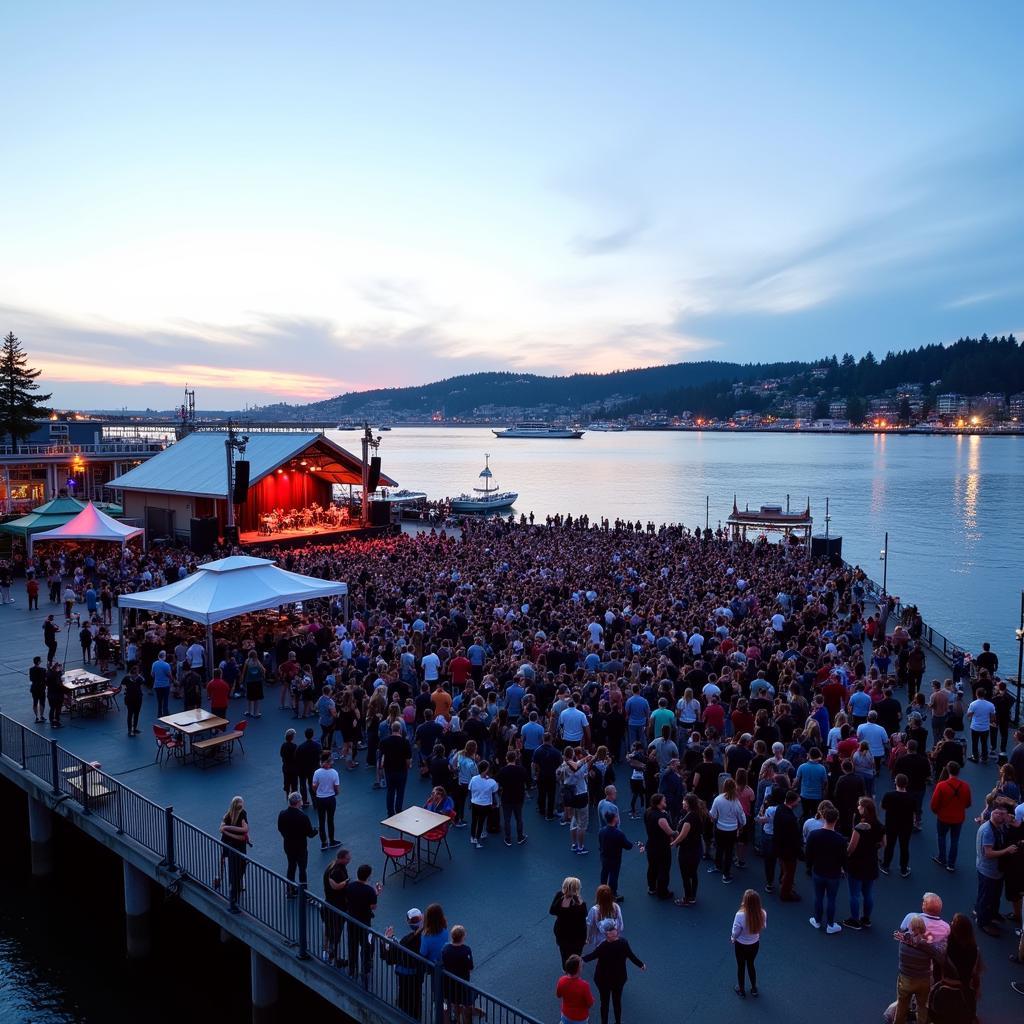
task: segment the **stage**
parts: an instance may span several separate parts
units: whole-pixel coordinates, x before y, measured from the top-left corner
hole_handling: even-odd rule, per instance
[[[379,539],[400,532],[400,527],[396,524],[364,527],[359,522],[340,526],[325,525],[304,527],[267,533],[255,531],[242,532],[239,536],[240,545],[251,550],[273,547],[282,548],[301,547],[308,543],[317,544],[327,544],[342,543],[349,540]]]

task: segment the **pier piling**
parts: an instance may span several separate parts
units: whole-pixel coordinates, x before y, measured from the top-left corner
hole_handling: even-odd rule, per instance
[[[50,809],[33,796],[28,795],[28,807],[31,871],[34,878],[46,878],[52,874],[54,867],[53,834],[53,815]]]
[[[255,951],[251,949],[251,983],[252,1017],[253,1024],[272,1024],[276,1019],[276,1009],[278,998],[278,970],[275,964]]]
[[[148,877],[126,861],[123,864],[125,913],[126,919],[126,942],[127,954],[130,959],[142,959],[149,956],[151,948],[151,928],[149,915],[151,899],[151,889]]]

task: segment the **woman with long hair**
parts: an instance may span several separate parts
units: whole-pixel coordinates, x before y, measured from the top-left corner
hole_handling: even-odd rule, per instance
[[[604,935],[599,929],[600,922],[611,919],[616,922],[617,929],[620,934],[624,931],[624,924],[621,909],[615,901],[612,889],[607,885],[599,885],[595,894],[595,904],[590,910],[587,916],[587,935],[586,944],[591,947],[604,940]]]
[[[977,945],[973,921],[966,915],[957,912],[952,919],[940,981],[933,989],[928,1002],[928,1016],[932,1024],[958,1024],[975,1021],[980,982],[983,965]]]
[[[563,965],[571,955],[581,955],[587,939],[587,908],[580,897],[581,883],[577,877],[569,876],[564,879],[560,889],[554,896],[548,912],[556,918],[553,930],[560,956],[560,960]]]
[[[747,848],[753,835],[753,805],[755,797],[755,793],[748,783],[748,772],[746,768],[740,768],[735,771],[736,797],[743,809],[747,821],[738,832],[736,850],[737,866],[745,867]]]
[[[873,887],[879,873],[879,854],[886,842],[885,828],[879,823],[875,801],[866,795],[858,800],[857,808],[859,820],[854,827],[847,846],[847,868],[851,913],[842,925],[855,930],[870,927],[873,907]],[[863,914],[860,908],[863,900]]]
[[[449,762],[456,780],[456,784],[454,796],[456,815],[456,827],[465,827],[465,807],[469,792],[469,784],[473,777],[477,775],[479,758],[477,752],[477,743],[473,740],[467,740],[463,749],[454,754]]]
[[[238,855],[245,853],[249,844],[249,825],[243,797],[234,796],[220,826],[222,841],[221,867],[227,866],[229,885],[229,898],[232,903],[237,903],[242,886],[246,863],[243,857]],[[218,888],[221,880],[217,877],[214,881],[214,887]]]
[[[442,906],[436,902],[427,906],[419,932],[419,955],[432,963],[436,963],[440,961],[443,950],[448,943],[450,938],[448,926]]]
[[[714,799],[709,813],[715,828],[715,866],[708,869],[709,873],[716,871],[722,873],[722,881],[727,884],[732,882],[733,855],[739,833],[746,823],[746,817],[741,803],[738,798],[736,781],[730,778],[725,781],[722,792]]]
[[[741,997],[746,997],[745,976],[749,974],[750,986],[750,994],[756,998],[759,994],[755,965],[755,961],[759,951],[760,937],[766,926],[766,913],[763,908],[759,894],[753,889],[748,889],[744,892],[739,908],[734,917],[731,933],[731,939],[734,949],[737,966],[737,984],[734,991]]]
[[[683,907],[695,905],[696,901],[700,864],[703,851],[703,837],[708,816],[705,804],[696,794],[691,793],[684,798],[683,805],[684,812],[677,835],[671,845],[677,849],[677,857],[682,883],[682,898],[675,900],[675,905]]]

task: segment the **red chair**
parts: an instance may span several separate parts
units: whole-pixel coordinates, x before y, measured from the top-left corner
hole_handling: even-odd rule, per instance
[[[166,754],[177,757],[183,749],[184,745],[182,741],[175,737],[166,729],[153,723],[153,731],[157,746],[156,763],[159,765]]]
[[[424,834],[421,839],[427,844],[426,851],[426,859],[428,864],[436,865],[442,844],[451,860],[452,856],[447,840],[447,835],[450,827],[450,821]]]
[[[106,700],[108,708],[112,706],[116,710],[120,710],[117,701],[117,697],[121,694],[123,687],[120,683],[116,687],[111,688]]]
[[[412,858],[414,850],[414,844],[408,840],[380,837],[381,849],[385,857],[384,871],[382,878],[386,881],[389,865],[391,865],[391,874],[401,873],[403,878],[403,889],[405,884],[407,869],[412,866]]]
[[[242,738],[248,725],[248,720],[243,720],[234,726],[234,731],[235,731],[241,734],[236,740],[244,755],[244,747],[242,743]]]

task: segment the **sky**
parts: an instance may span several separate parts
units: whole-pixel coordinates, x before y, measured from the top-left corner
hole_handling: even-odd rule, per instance
[[[476,370],[597,371],[707,358],[743,361],[885,351],[973,335],[1024,332],[1024,99],[1018,70],[1024,8],[1019,2],[784,3],[455,3],[80,3],[5,4],[0,27],[4,64],[0,109],[0,330],[18,335],[55,403],[83,408],[170,408],[189,384],[201,409],[317,400],[350,390],[418,383]]]

